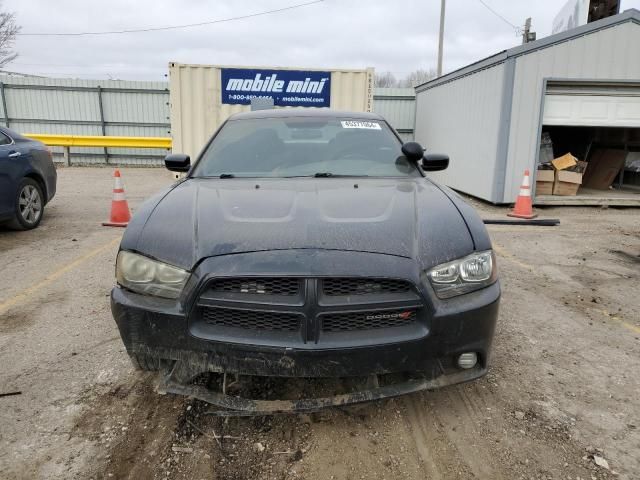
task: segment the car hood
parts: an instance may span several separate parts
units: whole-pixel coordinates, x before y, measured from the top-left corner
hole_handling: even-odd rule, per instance
[[[200,260],[207,257],[247,252],[292,249],[319,249],[366,252],[418,259],[425,265],[433,265],[466,255],[475,249],[466,223],[453,203],[435,184],[423,178],[391,179],[322,179],[188,179],[149,202],[135,215],[123,239],[122,248],[135,250],[168,263],[190,269]]]

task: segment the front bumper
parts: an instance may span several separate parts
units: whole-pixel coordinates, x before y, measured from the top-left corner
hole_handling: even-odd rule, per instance
[[[171,370],[165,371],[158,388],[159,393],[170,393],[188,396],[221,407],[221,410],[209,410],[207,414],[223,417],[252,416],[260,416],[281,413],[306,413],[319,411],[328,408],[349,406],[379,400],[392,398],[412,393],[439,388],[476,379],[486,373],[486,368],[478,365],[471,369],[439,375],[433,378],[410,378],[404,381],[396,382],[324,397],[287,400],[272,400],[244,398],[236,395],[228,395],[223,392],[214,391],[204,386],[185,383],[180,378],[182,374],[187,373],[189,367],[177,361]]]
[[[444,301],[425,289],[421,291],[428,317],[421,329],[409,335],[375,332],[365,341],[359,336],[352,342],[346,341],[276,344],[265,336],[234,339],[199,335],[188,320],[201,285],[209,278],[205,272],[215,271],[217,276],[228,274],[227,269],[234,275],[261,274],[252,258],[264,260],[265,252],[258,254],[244,254],[242,261],[236,255],[207,260],[197,268],[181,299],[175,301],[139,295],[117,287],[113,289],[111,299],[112,312],[125,346],[130,353],[143,354],[184,365],[190,373],[214,372],[247,375],[295,377],[346,377],[380,375],[395,373],[418,372],[426,378],[435,378],[444,374],[461,372],[455,365],[456,356],[465,352],[478,352],[479,363],[470,379],[486,374],[498,311],[500,288],[498,283],[481,290]],[[386,275],[410,280],[419,286],[419,275],[412,260],[383,256],[371,263],[371,255],[348,252],[349,261],[369,270],[360,273],[367,276]],[[323,276],[330,272],[337,276],[354,274],[347,269],[350,262],[335,260],[340,252],[320,253],[315,256],[306,253],[302,262],[291,262],[291,253],[270,253],[271,257],[282,254],[282,259],[270,258],[280,264],[287,257],[289,266],[294,264],[305,270],[293,274]],[[248,271],[238,272],[238,263],[244,264]],[[273,268],[267,262],[265,268]]]

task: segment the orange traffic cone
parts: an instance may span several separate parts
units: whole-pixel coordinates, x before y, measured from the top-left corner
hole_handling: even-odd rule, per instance
[[[122,227],[126,227],[130,220],[131,216],[127,201],[125,195],[120,173],[119,169],[116,168],[114,172],[114,184],[112,204],[111,208],[110,221],[102,223],[103,226]]]
[[[526,219],[531,219],[537,217],[537,214],[533,214],[533,209],[530,184],[530,173],[528,169],[524,173],[523,181],[513,210],[508,216]]]

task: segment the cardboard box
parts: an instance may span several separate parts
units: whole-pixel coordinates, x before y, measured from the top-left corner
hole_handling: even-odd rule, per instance
[[[577,165],[578,159],[571,154],[572,153],[568,153],[551,161],[553,167],[557,170],[562,170],[566,169],[571,168]]]
[[[612,185],[625,163],[626,151],[621,149],[597,149],[591,155],[588,162],[588,166],[584,175],[584,184],[585,188],[589,188],[603,190],[607,190]]]
[[[553,191],[553,187],[555,178],[554,171],[552,170],[537,170],[536,175],[536,186],[535,195],[551,195]]]
[[[576,166],[570,169],[570,171],[572,171],[583,174],[583,184],[584,182],[584,174],[588,165],[588,162],[584,161],[578,160]]]
[[[582,183],[582,173],[563,170],[557,170],[555,173],[555,178],[553,186],[553,195],[566,196],[572,196],[576,195],[579,188]]]

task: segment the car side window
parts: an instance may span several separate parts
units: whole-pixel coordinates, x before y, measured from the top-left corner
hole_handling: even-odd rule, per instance
[[[1,132],[0,133],[0,145],[7,145],[12,143],[12,139],[8,137],[8,136]]]

